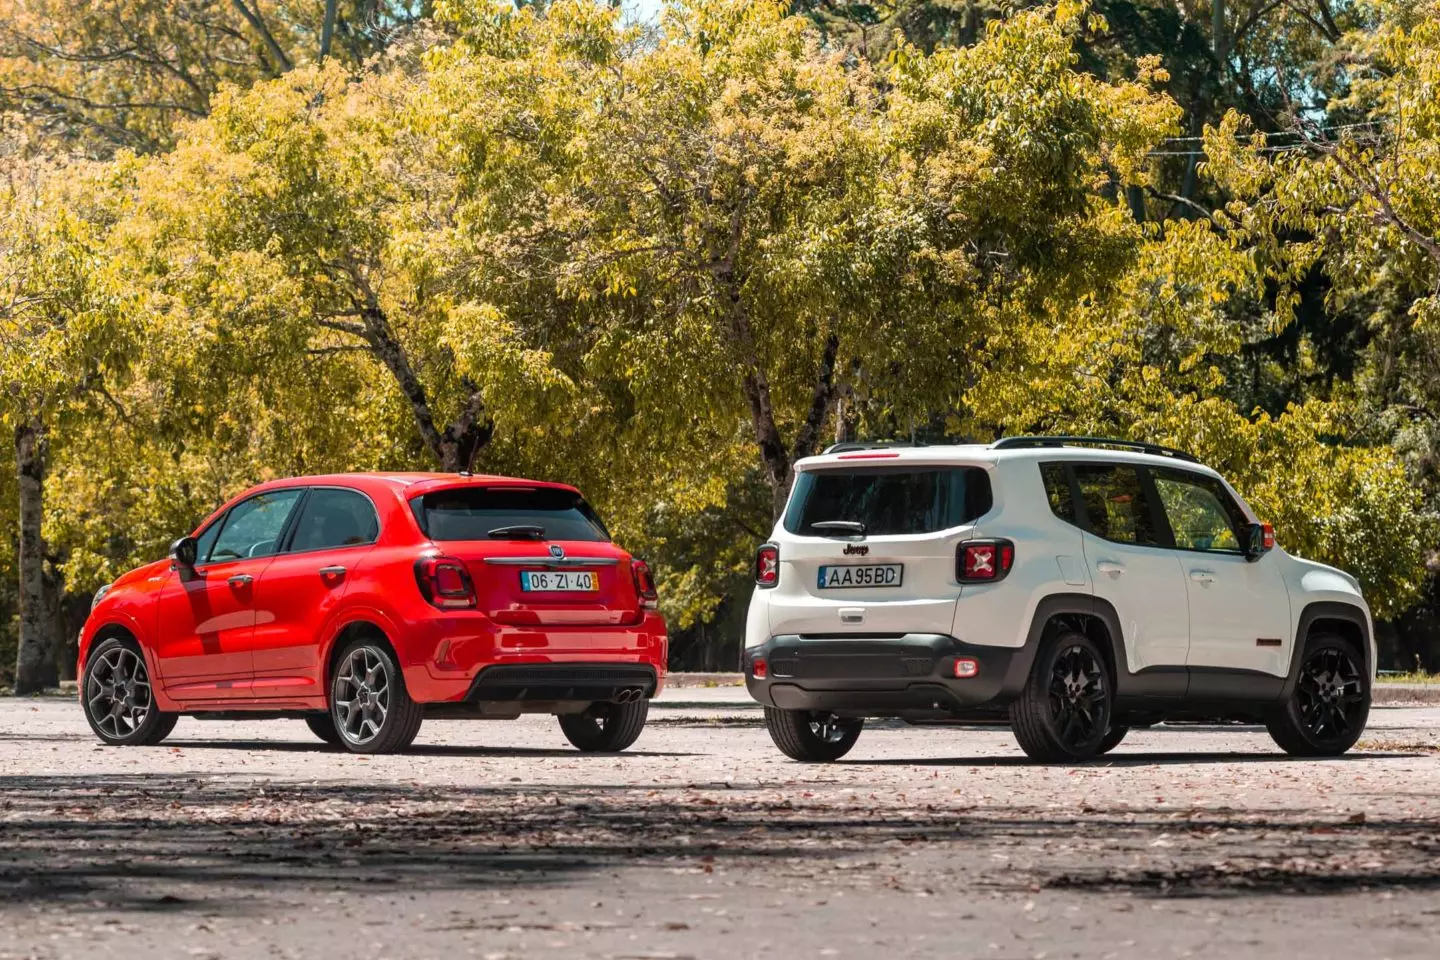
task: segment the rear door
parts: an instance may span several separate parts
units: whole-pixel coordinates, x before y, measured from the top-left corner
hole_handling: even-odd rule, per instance
[[[348,488],[318,487],[310,489],[288,536],[285,550],[274,558],[258,580],[255,591],[256,623],[254,638],[254,692],[257,697],[302,697],[324,695],[324,676],[320,657],[321,631],[341,599],[358,563],[379,536],[379,520],[374,506],[365,494]]]
[[[1185,581],[1178,559],[1165,547],[1161,517],[1142,469],[1129,463],[1071,463],[1084,526],[1083,547],[1095,595],[1111,603],[1119,618],[1130,673],[1149,668],[1175,668],[1176,693],[1183,693],[1189,641],[1189,619]]]
[[[182,701],[249,698],[253,673],[252,643],[255,625],[255,584],[270,564],[290,516],[303,491],[297,488],[260,493],[235,505],[201,534],[195,576],[184,580],[177,570],[161,592],[155,653],[166,693]]]
[[[956,545],[971,537],[974,524],[993,505],[988,471],[978,466],[862,462],[803,470],[798,477],[781,525],[787,534],[780,545],[780,577],[767,602],[770,634],[874,634],[927,632],[949,634],[961,588],[955,576]]]
[[[479,609],[501,626],[537,629],[530,641],[517,634],[516,643],[531,642],[536,652],[620,653],[626,646],[640,647],[628,631],[607,631],[601,628],[637,625],[644,616],[628,553],[614,544],[597,514],[573,488],[474,485],[429,492],[411,502],[424,531],[444,554],[464,562],[474,584]]]

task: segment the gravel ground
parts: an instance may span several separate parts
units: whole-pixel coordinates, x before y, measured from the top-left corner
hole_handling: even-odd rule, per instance
[[[977,958],[1112,957],[1435,957],[1440,907],[1440,707],[1376,709],[1360,751],[1337,761],[1288,761],[1253,727],[1173,727],[1133,734],[1105,763],[1075,767],[1029,766],[1005,729],[871,726],[843,764],[805,767],[780,758],[740,690],[691,688],[668,691],[640,742],[622,757],[584,757],[568,748],[552,719],[429,722],[410,754],[361,759],[320,745],[299,722],[208,723],[186,718],[162,747],[103,748],[90,736],[76,704],[56,699],[0,701],[0,957],[566,957],[671,958],[964,956]]]

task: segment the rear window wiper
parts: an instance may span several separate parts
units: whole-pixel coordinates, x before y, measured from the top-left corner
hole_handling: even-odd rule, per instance
[[[811,523],[809,528],[824,533],[837,533],[862,536],[866,533],[866,526],[863,522],[847,520],[831,520]]]
[[[488,531],[487,535],[492,538],[517,539],[542,539],[546,533],[542,526],[531,524],[517,524],[494,528]]]

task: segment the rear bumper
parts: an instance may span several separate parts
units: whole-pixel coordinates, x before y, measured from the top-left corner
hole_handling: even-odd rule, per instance
[[[467,702],[612,701],[653,697],[657,691],[658,677],[655,667],[648,664],[570,664],[542,663],[525,665],[502,664],[486,667],[477,674],[466,698]]]
[[[1023,690],[1033,657],[1032,647],[1014,648],[968,644],[950,636],[938,634],[907,634],[893,638],[806,638],[796,635],[775,636],[761,646],[745,650],[743,666],[750,695],[764,705],[787,709],[827,711],[850,716],[890,716],[920,719],[941,719],[998,713]],[[962,657],[975,660],[979,668],[976,676],[960,679],[954,676],[955,662]],[[767,676],[758,680],[754,675],[754,660],[764,658]]]

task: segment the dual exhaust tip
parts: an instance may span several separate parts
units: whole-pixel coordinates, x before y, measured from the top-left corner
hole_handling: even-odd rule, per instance
[[[637,688],[627,688],[617,691],[612,698],[612,702],[623,703],[627,703],[643,699],[645,694],[643,688],[635,687]]]

